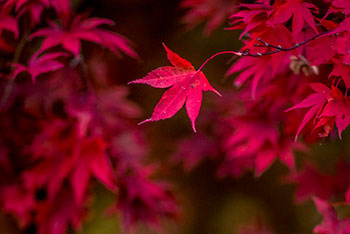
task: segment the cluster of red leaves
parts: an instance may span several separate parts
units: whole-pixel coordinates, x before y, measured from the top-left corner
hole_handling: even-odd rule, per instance
[[[96,181],[119,197],[111,211],[119,211],[126,227],[131,227],[140,220],[156,227],[160,217],[176,218],[177,207],[168,185],[152,181],[150,177],[158,167],[143,164],[147,153],[143,135],[132,119],[141,113],[134,104],[127,100],[127,88],[113,84],[98,63],[87,68],[82,41],[92,42],[118,55],[122,53],[137,58],[127,39],[102,27],[114,24],[111,20],[73,13],[69,0],[9,0],[0,2],[0,49],[14,58],[1,68],[0,97],[0,129],[3,133],[0,138],[0,203],[4,211],[17,219],[20,227],[41,233],[66,233],[71,227],[79,230],[88,212],[92,195],[91,188]],[[239,89],[215,101],[215,108],[205,113],[202,123],[210,135],[203,134],[182,140],[172,162],[182,162],[186,170],[191,170],[205,157],[218,161],[217,176],[239,177],[247,171],[254,171],[258,178],[277,160],[286,166],[291,173],[284,180],[297,186],[296,200],[312,198],[324,221],[313,229],[315,233],[350,233],[349,219],[339,219],[331,200],[342,195],[345,206],[350,202],[350,184],[349,165],[345,160],[339,161],[334,174],[321,173],[316,166],[307,164],[301,170],[296,166],[294,151],[308,151],[306,146],[323,138],[335,138],[335,127],[340,138],[350,123],[350,104],[348,93],[350,85],[350,4],[344,0],[258,0],[239,3],[229,0],[182,0],[181,7],[191,8],[183,20],[191,26],[208,19],[207,34],[228,19],[231,25],[228,30],[242,30],[243,47],[240,52],[227,51],[223,53],[241,56],[227,72],[227,76],[236,75],[234,83]],[[150,85],[155,88],[168,88],[155,108],[151,117],[141,123],[172,118],[184,105],[194,131],[205,91],[211,91],[221,96],[211,85],[202,70],[203,66],[196,70],[191,63],[164,46],[170,65],[158,68],[144,77],[129,83]],[[243,232],[270,233],[267,229],[259,226]],[[303,142],[296,142],[298,135],[303,135]],[[47,8],[52,15],[45,15]]]
[[[340,140],[344,131],[350,124],[350,104],[348,94],[350,84],[350,3],[343,0],[275,0],[257,0],[253,2],[239,4],[225,1],[200,1],[182,0],[182,6],[191,9],[185,17],[186,22],[193,25],[205,19],[210,19],[205,32],[210,32],[219,25],[230,12],[235,11],[229,18],[231,25],[228,30],[243,30],[240,37],[244,44],[240,52],[226,51],[217,54],[229,53],[241,56],[228,71],[227,75],[237,74],[234,83],[239,89],[231,95],[215,102],[216,109],[204,115],[204,123],[211,138],[201,134],[181,141],[179,150],[175,155],[175,162],[183,162],[185,169],[189,170],[196,166],[203,158],[217,159],[221,151],[225,157],[219,159],[218,176],[241,176],[246,170],[255,171],[255,175],[259,176],[278,159],[289,168],[291,174],[286,181],[297,184],[297,199],[316,196],[330,201],[340,194],[349,198],[350,191],[346,192],[350,184],[348,170],[349,164],[345,161],[340,162],[334,175],[322,174],[313,165],[301,170],[295,166],[294,152],[298,150],[307,151],[306,145],[330,136],[334,136],[335,126]],[[171,88],[165,92],[155,109],[151,118],[143,122],[163,120],[172,117],[186,102],[186,109],[195,132],[194,122],[197,118],[202,99],[202,91],[216,91],[211,87],[202,71],[202,67],[196,71],[191,64],[166,48],[169,60],[175,67],[162,67],[153,71],[147,76],[131,83],[142,83],[158,88]],[[318,210],[324,217],[324,221],[314,229],[314,233],[350,233],[350,222],[346,219],[338,219],[336,212],[330,203],[315,197],[314,201]],[[297,141],[298,135],[303,135],[303,143]]]
[[[132,228],[140,221],[158,228],[160,217],[176,218],[178,212],[178,208],[169,186],[150,179],[158,167],[146,165],[147,146],[142,131],[133,120],[140,115],[140,111],[136,105],[127,99],[128,91],[125,86],[116,85],[108,75],[107,68],[100,64],[102,60],[85,59],[81,41],[93,42],[117,55],[123,53],[134,58],[138,58],[128,40],[119,35],[100,26],[114,24],[111,20],[100,18],[91,18],[85,15],[77,15],[71,8],[69,0],[11,0],[0,2],[0,49],[14,59],[1,68],[0,122],[0,167],[2,171],[0,178],[0,203],[5,213],[12,215],[18,221],[19,227],[31,233],[50,234],[65,234],[72,228],[79,229],[87,216],[92,202],[92,188],[96,182],[115,194],[116,202],[111,209],[120,212],[125,228]],[[47,8],[51,15],[45,15]]]

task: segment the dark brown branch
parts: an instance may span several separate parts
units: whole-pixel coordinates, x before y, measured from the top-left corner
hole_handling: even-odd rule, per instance
[[[258,47],[263,47],[276,49],[274,50],[263,53],[250,53],[250,50],[246,50],[241,52],[241,56],[260,57],[273,54],[278,53],[282,51],[290,51],[296,49],[301,46],[306,44],[320,37],[331,33],[331,31],[328,31],[321,33],[312,37],[311,38],[299,43],[298,43],[291,47],[285,48],[280,45],[273,45],[268,43],[259,38],[256,40],[262,44],[256,44],[253,46]]]

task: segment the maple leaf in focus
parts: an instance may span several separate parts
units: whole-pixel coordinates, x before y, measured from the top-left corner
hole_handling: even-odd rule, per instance
[[[181,7],[190,9],[184,17],[183,21],[191,27],[195,26],[205,20],[208,20],[205,30],[205,34],[207,35],[211,34],[213,30],[220,26],[226,19],[229,15],[233,13],[235,6],[233,0],[183,0],[180,5]]]
[[[317,34],[318,32],[314,19],[314,18],[311,12],[311,9],[317,10],[318,8],[314,5],[310,3],[303,0],[287,0],[283,5],[275,4],[275,11],[270,20],[270,24],[278,24],[287,22],[293,16],[292,25],[292,31],[295,38],[301,32],[305,24],[309,25]]]
[[[323,84],[320,83],[310,84],[311,87],[316,93],[310,95],[298,104],[285,111],[287,112],[295,109],[304,108],[310,108],[312,109],[308,110],[299,126],[296,134],[295,139],[296,140],[301,131],[305,126],[316,114],[322,107],[326,103],[327,97],[327,96],[330,92],[329,88]]]
[[[29,38],[44,37],[44,39],[40,49],[41,52],[56,46],[62,46],[66,50],[72,53],[76,57],[78,57],[81,50],[81,40],[93,42],[107,48],[117,55],[120,51],[134,58],[137,58],[137,54],[131,49],[129,41],[125,38],[118,34],[98,27],[102,25],[112,25],[115,23],[111,20],[100,18],[87,18],[81,15],[75,17],[70,24],[64,23],[63,26],[51,21],[49,27],[40,29],[32,34]]]
[[[331,90],[323,84],[319,83],[314,83],[310,84],[311,88],[316,92],[310,95],[298,104],[287,110],[286,111],[302,108],[310,108],[305,115],[297,131],[295,139],[296,140],[301,131],[304,127],[310,120],[314,118],[315,122],[318,121],[314,128],[323,127],[325,132],[320,134],[320,136],[327,136],[332,129],[334,124],[337,126],[339,138],[341,139],[341,134],[350,123],[350,101],[349,97],[344,96],[342,92],[336,87],[332,86]]]
[[[323,218],[323,222],[315,227],[313,231],[314,233],[323,234],[350,234],[350,219],[343,219],[339,220],[337,216],[336,210],[328,203],[325,201],[316,197],[313,197],[314,202],[319,212],[322,214]]]
[[[211,91],[221,96],[209,83],[203,72],[195,70],[191,63],[181,57],[169,49],[163,44],[166,51],[168,59],[173,66],[164,66],[152,71],[146,76],[140,79],[130,82],[132,84],[146,84],[156,88],[165,88],[172,87],[163,94],[161,99],[154,109],[152,117],[140,123],[140,124],[151,121],[156,121],[170,118],[176,114],[182,107],[186,103],[187,114],[191,121],[193,131],[196,132],[195,121],[198,115],[202,101],[202,91]]]
[[[64,64],[58,61],[57,59],[63,57],[67,56],[67,54],[62,52],[50,53],[45,54],[40,56],[39,57],[40,53],[39,51],[35,53],[34,53],[30,59],[27,66],[25,66],[21,64],[16,63],[12,64],[12,65],[14,69],[12,76],[13,79],[17,77],[20,73],[25,72],[29,73],[34,84],[36,81],[37,76],[38,76],[45,73],[55,71],[64,67]]]

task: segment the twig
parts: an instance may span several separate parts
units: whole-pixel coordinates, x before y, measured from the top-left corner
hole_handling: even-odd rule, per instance
[[[277,46],[275,45],[270,44],[264,41],[260,38],[259,38],[256,40],[262,44],[256,44],[253,46],[258,47],[274,48],[276,50],[266,52],[264,53],[259,53],[251,54],[249,50],[242,52],[242,56],[259,57],[267,55],[269,55],[281,52],[282,51],[290,51],[296,49],[301,46],[306,44],[318,38],[327,34],[331,33],[331,31],[328,31],[321,33],[310,38],[302,42],[298,43],[291,47],[285,48],[280,45]]]
[[[291,47],[285,48],[280,45],[273,45],[268,43],[259,38],[256,40],[262,44],[256,44],[253,46],[258,47],[272,48],[276,50],[274,50],[263,53],[250,53],[250,50],[241,51],[239,52],[229,51],[219,52],[215,54],[206,60],[200,67],[197,71],[201,71],[204,66],[211,60],[217,56],[223,54],[233,54],[239,56],[260,57],[277,53],[284,51],[290,51],[296,49],[301,46],[306,44],[320,37],[331,33],[333,31],[328,31],[321,33],[310,38],[302,42],[298,43]]]

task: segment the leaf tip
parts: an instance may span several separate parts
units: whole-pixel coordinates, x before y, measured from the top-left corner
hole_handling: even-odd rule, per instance
[[[294,142],[297,142],[298,138],[298,136],[297,134],[294,138]]]
[[[167,52],[169,50],[167,46],[166,46],[164,42],[162,42],[162,45]]]
[[[217,91],[217,90],[212,87],[211,86],[209,90],[213,92],[219,96],[220,97],[222,97],[221,93]]]
[[[150,119],[147,119],[137,124],[140,125],[141,125],[148,122],[152,121],[152,118],[148,118]]]
[[[136,79],[138,80],[134,80],[127,83],[127,85],[134,84],[140,84],[140,82],[141,84],[140,79]]]
[[[194,133],[198,133],[197,132],[195,125],[195,122],[193,120],[192,124],[192,128],[194,132]]]

